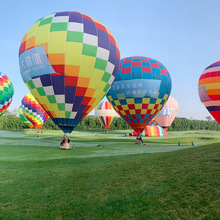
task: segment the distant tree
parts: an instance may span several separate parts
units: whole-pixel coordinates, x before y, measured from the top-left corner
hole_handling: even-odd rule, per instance
[[[208,121],[212,121],[212,117],[211,116],[207,116],[206,119]]]

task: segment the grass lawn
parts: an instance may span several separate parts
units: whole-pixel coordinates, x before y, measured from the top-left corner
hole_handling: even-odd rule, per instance
[[[147,146],[134,144],[136,138],[123,136],[130,131],[110,131],[108,135],[101,132],[83,131],[75,131],[70,135],[72,148],[68,151],[59,150],[59,143],[62,131],[43,131],[40,137],[36,137],[36,131],[15,132],[9,131],[0,131],[0,219],[220,219],[220,132],[204,131],[171,132],[169,137],[160,138],[144,137],[144,142]],[[192,146],[191,142],[198,144],[197,148]],[[180,140],[182,146],[177,146]]]

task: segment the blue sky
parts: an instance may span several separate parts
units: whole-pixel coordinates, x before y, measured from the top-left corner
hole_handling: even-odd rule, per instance
[[[18,60],[18,52],[21,40],[26,32],[38,19],[47,15],[53,12],[66,11],[78,11],[96,19],[108,27],[114,36],[119,46],[121,58],[132,56],[144,56],[153,58],[163,63],[170,73],[172,80],[172,90],[171,95],[179,102],[179,112],[176,116],[197,119],[205,119],[209,114],[206,109],[200,101],[198,94],[198,80],[203,70],[212,63],[220,60],[220,30],[219,26],[220,18],[220,0],[214,0],[129,0],[111,0],[107,1],[103,0],[45,0],[31,1],[23,0],[17,1],[1,0],[0,15],[0,71],[8,76],[14,85],[15,94],[9,110],[19,107],[21,100],[29,91],[22,79],[20,74]]]

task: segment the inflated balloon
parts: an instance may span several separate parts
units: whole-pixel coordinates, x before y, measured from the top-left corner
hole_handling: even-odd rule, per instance
[[[11,104],[14,93],[14,89],[12,84],[8,77],[0,72],[0,117],[2,116],[10,105]]]
[[[148,122],[150,122],[153,118],[161,109],[166,102],[170,94],[171,90],[171,79],[166,67],[157,60],[145,57],[129,57],[121,60],[118,73],[115,81],[112,86],[107,95],[108,100],[109,100],[118,114],[138,133],[142,133]]]
[[[34,124],[30,121],[28,120],[24,114],[25,110],[23,108],[21,104],[18,110],[19,115],[21,119],[29,128],[33,128],[34,126]]]
[[[25,110],[23,109],[22,104],[19,108],[19,115],[22,120],[28,127],[33,128],[34,126],[34,124],[30,121],[28,120],[24,114]]]
[[[102,125],[104,127],[108,129],[109,129],[111,125],[115,120],[118,115],[113,108],[110,102],[106,101],[103,101],[95,107],[95,115],[98,120]]]
[[[142,133],[142,136],[155,137],[167,137],[168,135],[167,131],[161,127],[157,125],[152,125],[154,126],[146,126],[146,127]],[[138,133],[134,131],[133,130],[132,136],[137,136],[140,134]]]
[[[176,116],[178,112],[178,102],[174,98],[170,96],[166,103],[162,109],[155,117],[156,121],[159,125],[160,126],[166,129],[168,129],[172,123]]]
[[[205,69],[202,73],[199,80],[198,87],[200,99],[207,109],[219,124],[220,124],[220,61],[219,61],[212,64]]]
[[[76,12],[57,12],[49,15],[40,19],[28,30],[24,37],[20,46],[19,59],[20,71],[24,81],[27,85],[33,95],[57,125],[66,133],[71,133],[87,114],[99,103],[111,86],[117,73],[120,59],[120,53],[116,42],[110,31],[102,24],[89,16]]]
[[[45,122],[46,122],[49,117],[42,107],[41,106],[36,100],[33,96],[33,95],[29,93],[25,96],[24,97],[21,102],[24,115],[36,128],[41,129],[41,128]]]

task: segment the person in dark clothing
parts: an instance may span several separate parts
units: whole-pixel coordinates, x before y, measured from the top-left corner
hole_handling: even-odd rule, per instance
[[[60,146],[64,146],[64,145],[66,142],[66,135],[64,135],[63,138],[61,138]]]
[[[142,145],[143,143],[142,137],[140,135],[139,140],[139,144]]]

